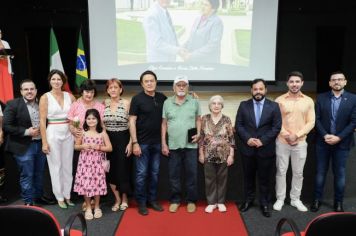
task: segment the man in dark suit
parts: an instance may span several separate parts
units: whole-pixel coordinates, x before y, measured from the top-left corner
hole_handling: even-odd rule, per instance
[[[21,194],[25,205],[32,205],[41,198],[43,191],[43,173],[46,162],[46,157],[41,148],[41,139],[39,127],[39,110],[38,103],[36,99],[37,91],[36,87],[33,81],[29,80],[23,80],[20,85],[22,97],[14,99],[8,102],[4,112],[4,131],[9,135],[5,146],[5,150],[13,153],[15,159],[20,173],[20,178]]]
[[[343,203],[345,183],[345,172],[347,159],[351,147],[354,143],[353,134],[356,127],[356,95],[345,91],[344,88],[347,83],[345,76],[341,71],[332,73],[329,81],[330,91],[321,94],[317,96],[316,107],[316,131],[317,135],[316,150],[316,173],[314,199],[311,207],[311,211],[315,212],[319,210],[323,195],[323,191],[329,165],[331,159],[334,177],[334,210],[337,212],[344,212]]]
[[[235,128],[242,143],[239,147],[242,157],[244,176],[245,201],[240,207],[241,212],[247,211],[253,204],[256,193],[256,173],[258,177],[259,200],[262,213],[266,218],[271,216],[269,207],[270,201],[270,190],[271,192],[270,182],[272,178],[272,171],[275,166],[275,141],[280,131],[282,122],[280,109],[277,103],[265,98],[267,90],[265,81],[262,79],[256,79],[252,82],[251,89],[252,99],[241,102],[237,112]]]

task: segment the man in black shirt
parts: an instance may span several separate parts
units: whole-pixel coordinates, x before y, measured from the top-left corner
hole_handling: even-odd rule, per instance
[[[158,203],[157,198],[158,177],[159,171],[161,152],[161,139],[160,135],[162,116],[162,109],[166,96],[161,93],[156,92],[157,78],[155,73],[151,71],[144,71],[140,77],[140,81],[143,91],[134,96],[131,101],[129,115],[130,131],[133,147],[133,154],[137,157],[135,158],[136,164],[135,195],[138,206],[138,212],[142,215],[148,215],[147,206],[157,211],[163,211],[162,206]]]

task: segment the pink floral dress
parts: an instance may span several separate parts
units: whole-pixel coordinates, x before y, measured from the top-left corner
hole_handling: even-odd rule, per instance
[[[74,192],[77,192],[79,195],[83,195],[87,197],[91,197],[97,195],[105,195],[107,192],[107,188],[105,172],[102,166],[102,161],[106,154],[107,153],[97,150],[81,150],[78,163],[74,186]],[[103,145],[104,143],[102,136],[92,137],[87,136],[85,132],[84,132],[82,140],[82,144],[90,144]]]

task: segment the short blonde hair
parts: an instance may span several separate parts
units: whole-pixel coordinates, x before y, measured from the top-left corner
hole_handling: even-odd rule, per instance
[[[211,107],[212,103],[216,100],[218,100],[218,101],[222,106],[223,109],[224,107],[224,100],[222,96],[220,95],[216,95],[212,96],[209,100],[209,105],[208,103],[209,109],[211,112]]]

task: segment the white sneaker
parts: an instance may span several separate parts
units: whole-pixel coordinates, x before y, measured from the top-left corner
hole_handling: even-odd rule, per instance
[[[273,208],[273,209],[277,211],[281,211],[282,208],[284,204],[284,201],[282,200],[278,200],[274,203]]]
[[[307,207],[305,207],[303,203],[301,202],[303,201],[297,200],[292,200],[291,202],[291,206],[296,207],[299,211],[304,212],[308,211]]]
[[[216,209],[217,206],[215,205],[209,205],[205,208],[205,212],[208,213],[212,213],[214,209]]]
[[[217,204],[219,212],[226,212],[227,210],[226,206],[223,204]]]

